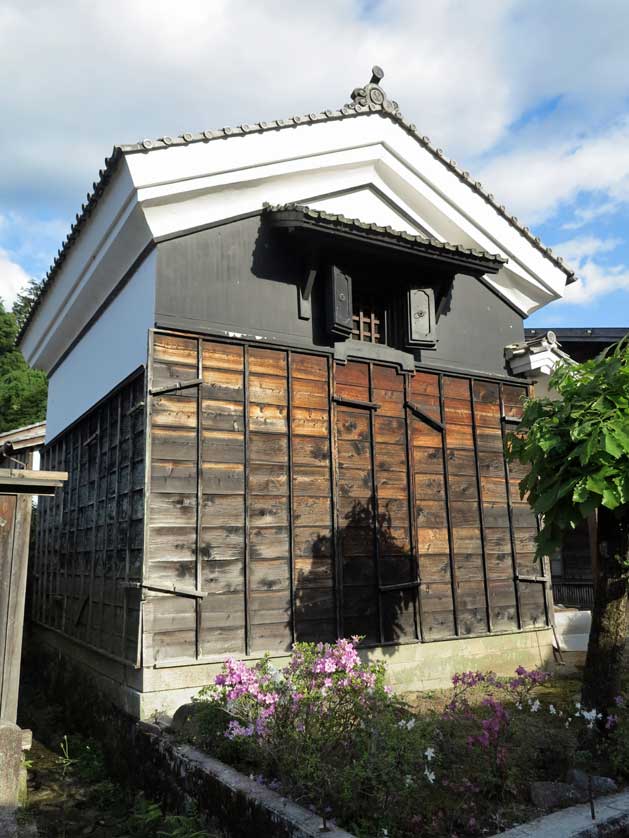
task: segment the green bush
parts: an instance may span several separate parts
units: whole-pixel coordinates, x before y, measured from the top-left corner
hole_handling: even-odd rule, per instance
[[[297,645],[287,666],[278,671],[266,658],[252,668],[230,658],[213,686],[206,688],[199,702],[197,721],[201,739],[209,751],[318,812],[326,824],[334,820],[359,836],[402,838],[413,836],[461,836],[496,831],[530,815],[529,785],[532,780],[564,780],[567,769],[578,766],[594,772],[608,759],[602,714],[567,701],[552,703],[543,697],[549,674],[518,667],[514,676],[503,680],[490,673],[469,672],[454,676],[452,691],[442,711],[415,715],[407,704],[384,689],[384,667],[360,663],[355,639],[334,644]],[[629,726],[622,722],[613,737],[618,772],[629,770],[629,736],[619,732]]]

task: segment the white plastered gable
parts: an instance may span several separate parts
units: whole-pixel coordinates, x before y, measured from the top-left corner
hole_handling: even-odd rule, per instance
[[[567,274],[542,253],[488,203],[386,114],[365,114],[354,118],[228,138],[224,141],[173,147],[128,155],[127,162],[149,227],[157,238],[256,211],[267,201],[272,204],[298,203],[414,233],[425,231],[432,238],[498,254],[509,260],[499,273],[486,281],[525,316],[563,295]]]
[[[144,150],[142,146],[122,147],[117,168],[73,245],[21,341],[22,350],[28,362],[48,371],[53,368],[151,243],[260,211],[264,204],[296,203],[499,255],[507,261],[497,274],[485,278],[488,284],[525,316],[562,295],[568,274],[550,258],[476,190],[389,113],[368,111],[345,117],[297,123],[275,129],[246,132],[207,141],[177,142]]]

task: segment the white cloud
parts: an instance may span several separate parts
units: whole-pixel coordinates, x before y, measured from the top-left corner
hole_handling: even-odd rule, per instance
[[[21,266],[11,258],[7,251],[0,249],[0,298],[6,307],[10,307],[13,303],[17,295],[24,287],[28,282],[30,278]]]
[[[577,3],[570,0],[484,0],[478,4],[463,0],[326,0],[322,3],[288,3],[283,0],[184,0],[175,6],[168,0],[111,0],[107,3],[63,0],[47,4],[29,0],[0,0],[0,52],[4,69],[0,81],[0,213],[13,217],[11,236],[1,229],[0,247],[41,277],[69,226],[53,220],[48,231],[30,222],[77,212],[113,143],[303,113],[343,104],[354,87],[368,80],[373,62],[385,67],[384,88],[422,132],[465,166],[528,225],[544,221],[586,192],[592,199],[564,224],[572,230],[613,213],[629,198],[629,52],[626,48],[629,5],[625,0]],[[556,101],[549,115],[538,105]]]
[[[0,46],[4,71],[0,89],[0,157],[6,190],[76,189],[80,201],[112,143],[286,115],[344,104],[353,88],[368,79],[372,63],[382,63],[386,73],[384,87],[411,119],[442,148],[465,162],[504,139],[521,114],[545,97],[562,96],[569,103],[585,102],[587,118],[626,93],[629,63],[624,34],[629,17],[627,3],[581,4],[576,16],[572,3],[558,0],[550,8],[540,0],[422,0],[381,0],[368,6],[363,0],[327,0],[323,3],[287,3],[282,0],[185,0],[175,7],[167,0],[112,0],[108,4],[66,0],[46,5],[29,0],[3,0],[0,10]],[[570,49],[564,47],[569,31]]]
[[[602,212],[608,212],[629,199],[629,118],[625,118],[601,133],[568,141],[563,140],[553,144],[516,149],[499,156],[487,165],[482,174],[482,179],[509,204],[510,208],[529,223],[541,223],[554,215],[562,204],[574,202],[581,193],[593,193],[606,198],[599,204]]]
[[[591,236],[575,237],[556,246],[556,250],[562,253],[575,269],[578,278],[576,282],[566,288],[564,297],[555,306],[562,304],[573,304],[584,305],[611,292],[621,290],[629,290],[629,268],[622,264],[607,264],[599,258],[613,252],[621,243],[620,239],[613,238],[603,239]]]

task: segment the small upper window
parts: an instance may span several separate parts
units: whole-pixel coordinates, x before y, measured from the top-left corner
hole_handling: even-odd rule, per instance
[[[352,326],[351,339],[377,344],[388,344],[388,308],[383,296],[372,290],[361,288],[359,283],[354,283],[352,290]]]

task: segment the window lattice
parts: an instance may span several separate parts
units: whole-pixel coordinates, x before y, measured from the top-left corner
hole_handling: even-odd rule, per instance
[[[372,343],[383,344],[387,342],[386,306],[380,297],[370,292],[364,292],[353,290],[352,330],[351,339]]]

